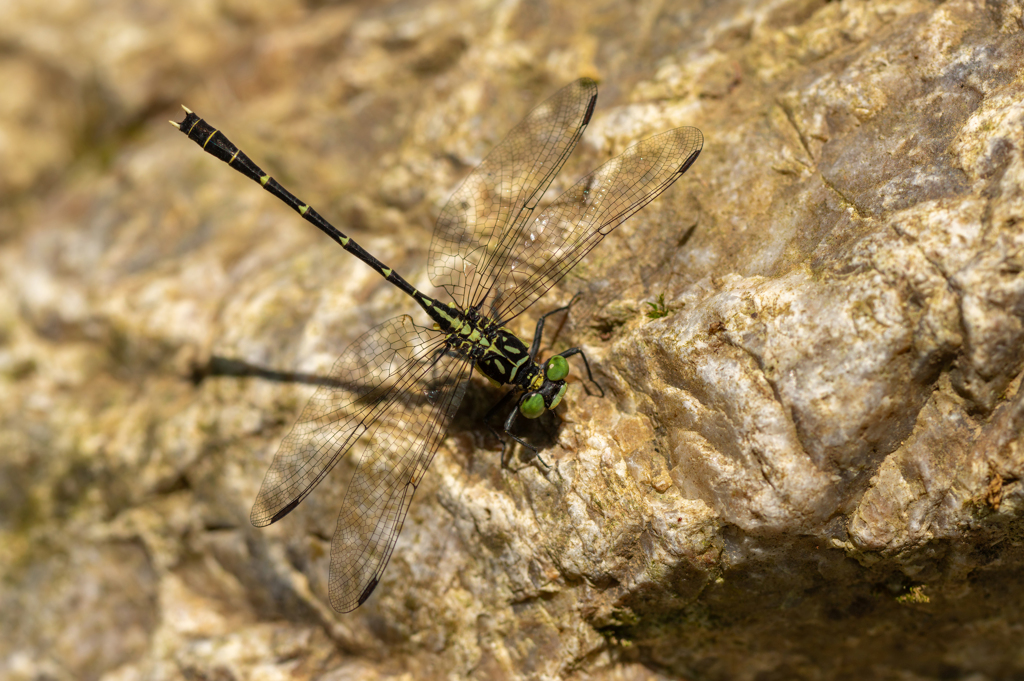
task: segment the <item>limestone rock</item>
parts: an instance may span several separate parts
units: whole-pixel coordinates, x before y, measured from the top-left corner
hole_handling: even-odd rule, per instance
[[[0,676],[13,679],[390,678],[1004,679],[1022,676],[1024,464],[1024,27],[1020,2],[820,1],[609,3],[542,2],[270,3],[16,3],[0,6],[0,161],[0,624]],[[578,365],[563,409],[528,432],[550,469],[518,449],[506,468],[481,417],[498,394],[476,382],[421,486],[384,579],[369,602],[349,616],[334,613],[325,599],[331,537],[352,462],[346,461],[287,519],[260,531],[247,518],[267,465],[314,386],[301,378],[325,372],[346,345],[374,323],[412,309],[405,297],[286,209],[166,126],[181,101],[221,128],[265,169],[417,286],[429,289],[425,255],[434,218],[460,180],[534,103],[582,74],[601,82],[597,113],[555,190],[646,136],[685,124],[704,130],[705,151],[681,182],[603,242],[515,328],[527,335],[538,313],[584,293],[564,324],[552,324],[545,348],[584,347],[605,394],[587,388]],[[661,296],[664,316],[645,316]]]

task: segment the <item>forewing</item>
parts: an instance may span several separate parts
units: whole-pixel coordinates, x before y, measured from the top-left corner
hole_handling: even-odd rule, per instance
[[[467,371],[471,365],[464,359],[441,353],[419,367],[409,383],[417,389],[405,391],[369,438],[345,497],[332,543],[329,591],[332,607],[341,612],[349,612],[365,602],[377,585],[389,561],[414,493],[446,432],[447,427],[465,392]]]
[[[379,416],[390,410],[399,414],[417,400],[426,402],[425,395],[407,395],[403,392],[416,385],[413,379],[422,371],[424,362],[433,358],[443,346],[443,335],[415,327],[410,316],[401,315],[376,326],[351,344],[338,359],[329,374],[330,380],[315,392],[291,431],[282,442],[266,475],[250,515],[251,524],[261,527],[279,520],[296,507],[330,471],[344,453],[363,435],[374,428]]]
[[[482,301],[476,300],[492,289],[488,274],[499,267],[516,241],[514,236],[516,229],[546,190],[576,145],[593,112],[597,94],[596,82],[585,77],[563,88],[528,114],[467,178],[442,211],[436,224],[429,254],[428,269],[433,285],[445,288],[459,307],[465,308]]]
[[[502,293],[491,315],[504,324],[519,314],[556,283],[605,236],[671,186],[694,162],[702,149],[703,137],[698,129],[684,126],[641,141],[579,181],[552,204],[525,224],[514,245],[504,268],[493,275],[494,287]]]

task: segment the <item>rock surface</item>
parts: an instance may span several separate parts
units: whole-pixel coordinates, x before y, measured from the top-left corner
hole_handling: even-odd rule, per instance
[[[0,6],[0,196],[0,676],[11,679],[380,678],[1006,679],[1022,676],[1024,523],[1024,27],[1020,2],[606,2],[251,2],[41,3],[16,0]],[[368,603],[350,615],[335,614],[325,600],[330,541],[351,463],[343,464],[290,517],[262,531],[248,525],[249,509],[277,446],[314,387],[288,377],[325,372],[347,343],[378,321],[411,309],[402,295],[267,195],[199,150],[165,123],[182,101],[225,131],[270,173],[418,286],[429,288],[424,258],[435,216],[460,180],[534,103],[581,74],[601,81],[597,113],[558,188],[645,136],[684,124],[704,130],[705,152],[681,182],[610,236],[537,308],[552,309],[580,290],[585,296],[546,345],[585,347],[606,397],[587,394],[577,372],[560,415],[532,431],[550,470],[518,452],[506,469],[480,417],[497,394],[476,383],[420,488],[383,582]],[[265,368],[263,375],[228,375],[241,365]],[[645,316],[662,294],[666,316]]]

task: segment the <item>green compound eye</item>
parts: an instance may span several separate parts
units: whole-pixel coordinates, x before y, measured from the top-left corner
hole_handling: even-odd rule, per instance
[[[525,417],[529,419],[533,419],[542,415],[545,409],[543,397],[538,393],[534,392],[524,399],[519,406],[520,413]]]
[[[567,385],[563,384],[560,388],[559,391],[551,401],[549,408],[550,410],[554,410],[558,405],[563,397],[567,389]]]
[[[564,379],[569,373],[569,366],[567,360],[560,355],[556,355],[548,360],[546,368],[546,378],[550,381],[559,381]]]

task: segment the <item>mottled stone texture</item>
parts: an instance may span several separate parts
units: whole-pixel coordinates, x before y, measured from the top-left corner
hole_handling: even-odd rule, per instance
[[[1024,677],[1024,390],[1024,27],[1020,2],[837,1],[589,2],[530,0],[459,2],[50,2],[13,0],[0,4],[0,617],[0,677],[11,679],[647,679],[1007,679]],[[585,293],[566,323],[552,323],[546,347],[584,346],[606,396],[588,395],[576,373],[561,414],[527,431],[551,469],[517,450],[503,469],[497,443],[478,420],[498,394],[476,382],[420,489],[383,582],[367,605],[343,617],[325,605],[330,536],[352,464],[347,461],[289,518],[260,532],[248,525],[248,510],[277,445],[314,387],[288,372],[318,374],[362,330],[412,306],[374,273],[165,124],[182,101],[223,129],[266,169],[418,286],[430,287],[424,268],[432,221],[455,185],[533,104],[582,74],[600,79],[598,112],[558,187],[645,136],[682,124],[700,127],[708,140],[698,163],[664,197],[606,239],[537,310]],[[644,316],[661,293],[668,316]]]

